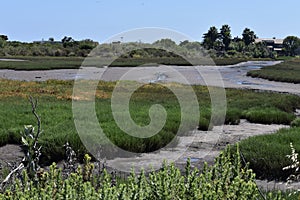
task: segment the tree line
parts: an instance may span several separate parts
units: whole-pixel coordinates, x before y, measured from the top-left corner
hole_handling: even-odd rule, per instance
[[[170,39],[161,39],[149,45],[153,45],[153,49],[150,48],[135,50],[121,57],[133,58],[140,57],[177,57],[174,54],[159,50],[154,48],[163,47],[175,49],[183,55],[191,56],[191,54],[195,54],[205,48],[212,57],[225,57],[243,58],[247,57],[260,58],[274,58],[278,56],[278,52],[271,49],[263,42],[256,43],[255,40],[257,37],[253,30],[246,28],[242,32],[241,37],[232,37],[230,25],[225,24],[219,29],[214,26],[210,27],[207,32],[203,34],[203,39],[201,42],[181,41],[178,45]],[[7,35],[0,35],[0,56],[80,56],[85,57],[89,54],[91,50],[98,46],[98,51],[102,52],[103,54],[112,56],[117,55],[117,51],[121,52],[129,47],[137,47],[141,46],[141,42],[128,42],[130,43],[114,42],[109,44],[105,43],[100,45],[96,42],[90,39],[86,39],[78,41],[68,36],[66,36],[59,41],[55,41],[51,36],[47,41],[30,42],[30,43],[15,41],[9,41]],[[288,36],[283,41],[283,47],[279,55],[293,56],[300,55],[300,39],[296,36]]]
[[[242,37],[240,38],[238,37],[232,38],[231,31],[231,27],[225,23],[219,30],[214,26],[210,27],[208,31],[203,34],[203,40],[202,44],[204,48],[213,52],[217,55],[222,56],[233,56],[240,57],[244,56],[253,57],[259,57],[263,58],[268,57],[277,57],[277,52],[272,50],[268,48],[266,43],[263,42],[255,43],[255,39],[258,38],[254,32],[248,28],[245,28],[242,33]],[[281,55],[294,56],[300,54],[300,39],[295,36],[287,36],[283,41]]]
[[[4,35],[0,35],[0,56],[79,56],[84,57],[88,55],[90,51],[96,47],[99,43],[94,41],[90,39],[86,39],[78,41],[73,39],[72,37],[66,36],[59,41],[55,41],[52,37],[45,41],[44,40],[40,41],[31,42],[27,43],[28,42],[12,41],[8,41],[8,36]]]

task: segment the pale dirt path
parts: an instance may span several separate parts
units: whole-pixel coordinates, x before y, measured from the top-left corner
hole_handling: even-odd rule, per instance
[[[4,61],[8,62],[6,61],[15,62],[21,62],[26,61],[28,60],[18,59],[0,59],[0,61]]]

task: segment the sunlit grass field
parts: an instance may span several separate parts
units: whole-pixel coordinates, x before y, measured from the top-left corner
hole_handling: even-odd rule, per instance
[[[32,114],[28,98],[30,95],[39,100],[38,112],[42,119],[42,128],[44,131],[41,136],[40,142],[42,146],[43,156],[43,161],[56,161],[61,160],[64,156],[64,150],[63,145],[68,141],[80,156],[84,155],[86,151],[79,138],[74,124],[72,110],[72,101],[73,81],[65,81],[51,80],[43,82],[30,82],[6,80],[0,80],[0,145],[4,145],[8,143],[20,143],[20,133],[23,129],[24,125],[36,123]],[[177,133],[181,118],[180,107],[176,98],[172,92],[165,86],[156,84],[146,85],[140,88],[135,92],[130,101],[130,112],[135,123],[142,125],[146,125],[150,122],[149,113],[150,106],[156,104],[161,104],[166,110],[168,114],[166,123],[162,131],[158,134],[152,137],[144,139],[129,136],[122,131],[114,121],[110,105],[110,98],[116,82],[99,82],[96,94],[96,110],[99,121],[106,134],[113,143],[126,150],[137,152],[150,152],[158,149],[169,143]],[[300,107],[300,98],[296,96],[272,93],[264,93],[246,90],[227,89],[226,93],[228,106],[225,123],[230,124],[238,124],[240,118],[245,118],[260,123],[282,123],[289,124],[295,117],[293,113],[295,109]],[[211,115],[210,104],[210,96],[207,88],[203,86],[192,86],[199,100],[200,114],[199,127],[187,127],[186,131],[197,128],[204,130],[210,129],[209,124]],[[184,86],[175,83],[174,86],[179,88]],[[272,115],[276,117],[270,117]]]

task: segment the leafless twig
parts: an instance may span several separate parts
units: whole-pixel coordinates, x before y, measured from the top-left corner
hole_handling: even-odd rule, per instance
[[[37,121],[38,130],[36,134],[34,132],[34,127],[30,125],[25,126],[25,130],[22,137],[23,149],[25,155],[20,164],[16,168],[11,171],[0,185],[0,189],[3,190],[5,186],[13,176],[16,173],[20,171],[25,167],[27,171],[30,178],[34,178],[39,168],[39,158],[41,154],[41,147],[38,146],[38,140],[41,133],[41,120],[39,116],[36,112],[37,104],[37,100],[34,100],[30,95],[29,99],[32,108],[32,112],[35,117]],[[31,142],[33,139],[33,143]]]

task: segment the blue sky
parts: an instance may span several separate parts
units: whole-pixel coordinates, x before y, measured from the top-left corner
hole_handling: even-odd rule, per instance
[[[300,1],[296,0],[274,1],[251,0],[253,1],[231,0],[224,1],[190,0],[83,0],[25,0],[3,0],[1,3],[1,10],[0,15],[1,19],[0,34],[8,35],[10,40],[31,41],[44,39],[46,40],[50,37],[60,40],[66,35],[79,40],[89,38],[101,42],[118,33],[132,29],[147,27],[156,27],[172,29],[185,34],[196,40],[201,41],[203,33],[207,31],[210,26],[215,26],[220,28],[222,24],[230,24],[233,36],[240,36],[244,28],[248,27],[252,30],[260,37],[272,37],[283,38],[289,35],[293,35],[300,36]]]

